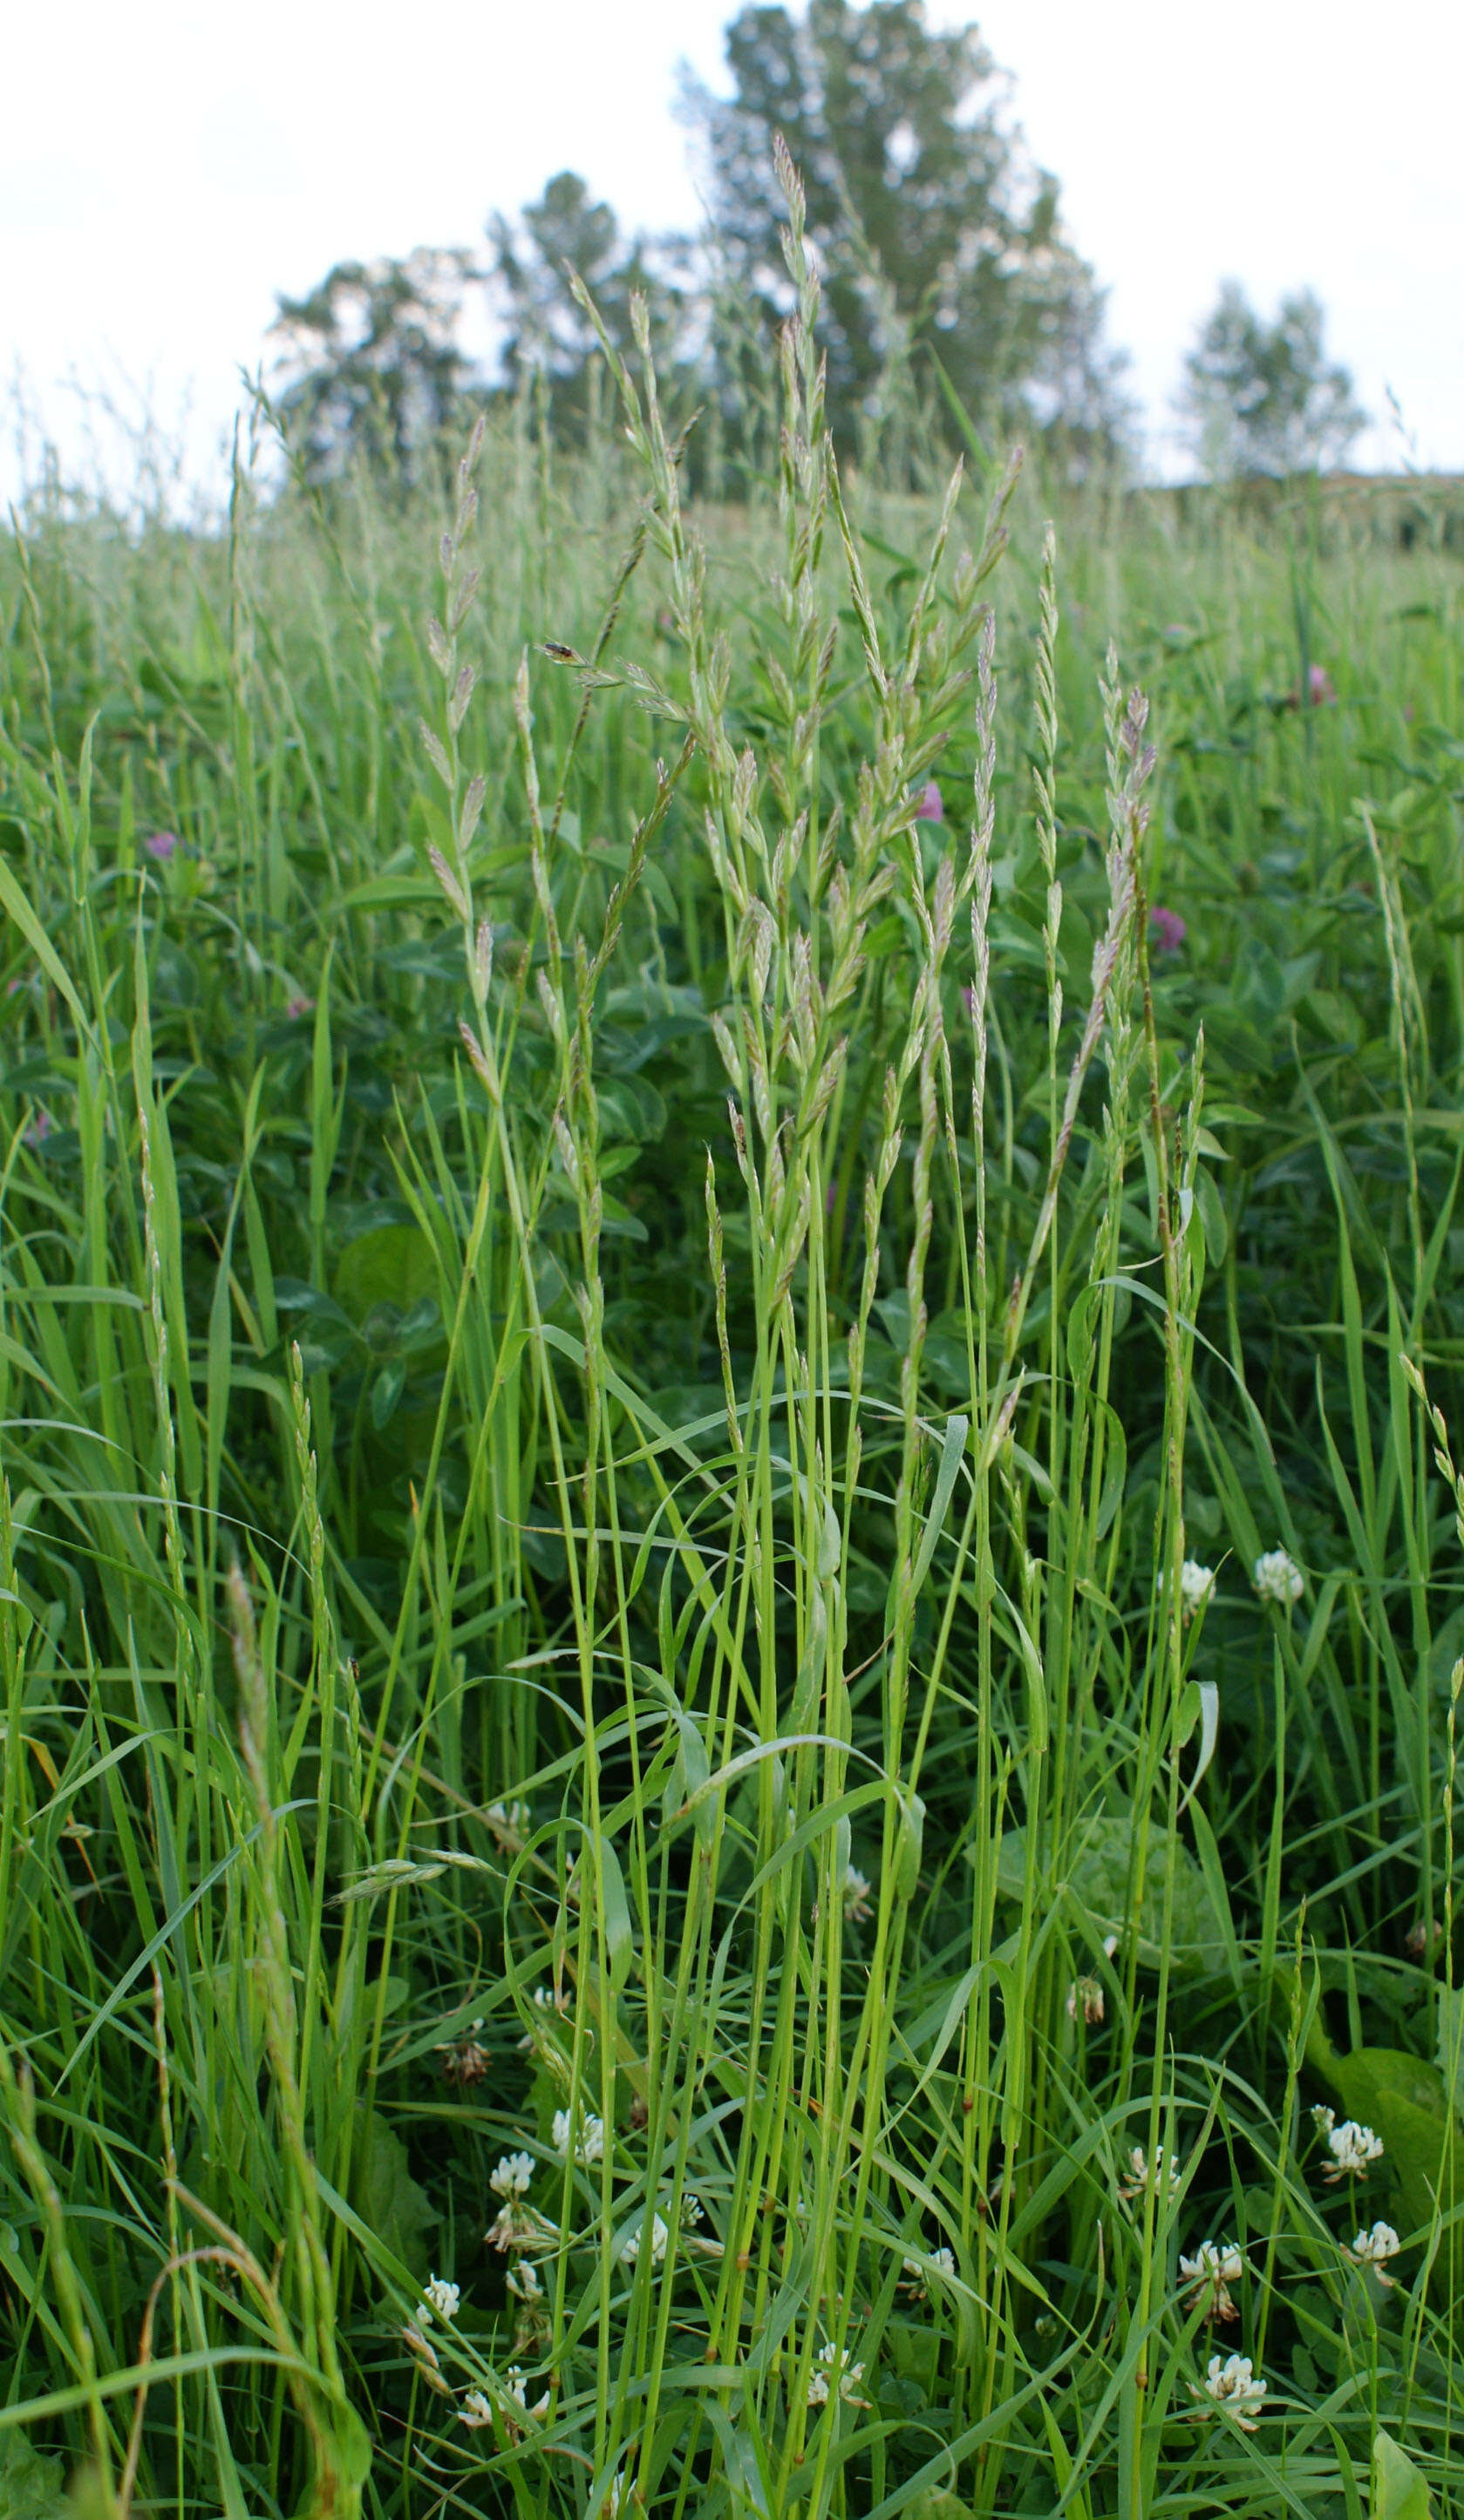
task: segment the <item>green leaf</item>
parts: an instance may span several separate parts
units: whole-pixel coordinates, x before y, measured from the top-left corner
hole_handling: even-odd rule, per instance
[[[405,1385],[407,1367],[405,1359],[395,1358],[383,1367],[372,1385],[370,1409],[373,1425],[378,1432],[384,1431],[395,1413]]]
[[[336,1272],[335,1298],[358,1327],[379,1304],[389,1303],[404,1314],[422,1298],[436,1297],[438,1274],[432,1242],[417,1226],[388,1223],[358,1236],[346,1245]]]
[[[1380,2430],[1374,2441],[1371,2520],[1432,2520],[1433,2507],[1424,2475],[1404,2450],[1386,2432]]]
[[[1197,1168],[1195,1180],[1195,1196],[1203,1226],[1208,1263],[1212,1269],[1218,1268],[1224,1261],[1228,1242],[1227,1224],[1222,1200],[1212,1175],[1202,1168]]]
[[[352,2166],[351,2203],[387,2250],[420,2277],[429,2272],[428,2234],[440,2218],[427,2194],[410,2174],[406,2146],[381,2113],[361,2102],[357,2110],[356,2155]]]
[[[894,1860],[895,1894],[904,1901],[913,1898],[918,1887],[922,1856],[926,1806],[922,1798],[904,1788],[896,1787],[898,1819]]]
[[[609,1840],[602,1835],[599,1842],[605,1928],[612,1988],[617,1996],[622,1991],[628,1977],[634,1950],[633,1928],[622,1875],[618,1857]]]
[[[1450,2114],[1443,2078],[1438,2067],[1406,2051],[1365,2047],[1344,2054],[1334,2048],[1318,2015],[1307,2038],[1306,2056],[1309,2065],[1338,2096],[1350,2116],[1371,2127],[1384,2142],[1386,2163],[1398,2186],[1403,2224],[1414,2231],[1431,2228],[1441,2204],[1445,2217],[1458,2200],[1459,2175],[1455,2166],[1441,2197]],[[1435,2271],[1441,2286],[1449,2282],[1447,2250]]]
[[[1135,1825],[1130,1816],[1093,1818],[1078,1825],[1060,1865],[1054,1867],[1043,1887],[1050,1896],[1066,1890],[1089,1917],[1098,1940],[1111,1933],[1125,1938],[1137,1928],[1140,1961],[1156,1965],[1164,1939],[1167,1895],[1170,1895],[1170,1956],[1175,1964],[1201,1968],[1221,1966],[1225,1953],[1224,1933],[1200,1867],[1183,1844],[1174,1844],[1167,1830],[1156,1825],[1149,1829],[1142,1897],[1136,1909],[1131,1891],[1136,1868]],[[1020,1826],[1003,1832],[998,1855],[997,1885],[1006,1897],[1021,1901],[1026,1874],[1026,1829]],[[1039,1883],[1049,1870],[1039,1864]]]
[[[1438,2010],[1437,2058],[1444,2089],[1451,2098],[1455,2109],[1464,2114],[1464,1989],[1441,1987],[1437,1989]]]
[[[886,2329],[885,2340],[893,2368],[900,2376],[914,2380],[925,2393],[930,2394],[936,2385],[940,2339],[935,2328],[895,2317]],[[923,2498],[911,2507],[917,2510],[927,2508],[940,2513],[947,2505],[954,2510],[963,2509],[942,2493],[929,2505]]]
[[[957,1413],[949,1418],[943,1439],[935,1491],[911,1580],[910,1600],[918,1594],[929,1570],[946,1515],[965,1451],[970,1429],[969,1418]]]
[[[0,2461],[0,2520],[62,2520],[68,2508],[63,2459],[38,2453],[19,2430],[9,2433]]]

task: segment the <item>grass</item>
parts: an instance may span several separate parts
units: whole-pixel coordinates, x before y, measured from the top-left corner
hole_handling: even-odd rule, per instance
[[[1453,1794],[1463,1612],[1456,1471],[1464,985],[1459,563],[1442,539],[1392,552],[1304,488],[1265,520],[1058,492],[1055,544],[1027,476],[901,498],[833,472],[792,186],[800,319],[786,342],[782,470],[743,509],[686,515],[648,368],[615,379],[630,442],[572,459],[505,422],[475,437],[440,516],[361,482],[328,503],[257,493],[247,450],[216,540],[36,504],[0,554],[5,1020],[0,1625],[7,1697],[0,1848],[1,2512],[742,2514],[1404,2515],[1461,2508]],[[1343,2172],[1315,2111],[1375,2129],[1382,2157]],[[1236,2352],[1265,2397],[1207,2395],[1209,2358]],[[1351,2246],[1379,2222],[1398,2235],[1377,2272]],[[1184,2275],[1207,2240],[1242,2263]]]

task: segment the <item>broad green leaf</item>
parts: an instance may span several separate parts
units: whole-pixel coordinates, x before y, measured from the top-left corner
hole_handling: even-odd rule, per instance
[[[1379,2431],[1374,2440],[1371,2520],[1433,2520],[1433,2505],[1423,2474],[1405,2451],[1386,2431]]]
[[[1174,1845],[1166,1829],[1154,1824],[1149,1830],[1142,1896],[1135,1911],[1132,1892],[1137,1861],[1134,1824],[1129,1816],[1093,1818],[1078,1824],[1062,1860],[1050,1868],[1039,1864],[1039,1879],[1047,1896],[1067,1890],[1091,1920],[1098,1940],[1115,1933],[1121,1941],[1137,1929],[1140,1961],[1156,1964],[1164,1939],[1167,1898],[1170,1901],[1169,1933],[1171,1959],[1190,1968],[1222,1965],[1226,1940],[1202,1871],[1184,1844]],[[1020,1901],[1027,1872],[1027,1831],[1021,1826],[1003,1832],[998,1855],[998,1886],[1006,1896]]]
[[[427,2194],[410,2174],[405,2144],[380,2112],[360,2102],[357,2113],[356,2156],[352,2165],[351,2203],[388,2251],[420,2276],[429,2272],[428,2234],[440,2218]]]
[[[380,1304],[389,1303],[405,1314],[420,1298],[436,1296],[439,1279],[433,1245],[419,1227],[399,1223],[377,1226],[346,1244],[336,1272],[335,1297],[357,1326]]]
[[[38,2453],[23,2434],[16,2430],[8,2435],[0,2458],[0,2520],[62,2520],[68,2508],[63,2459]]]
[[[621,1992],[627,1980],[634,1952],[633,1928],[621,1871],[617,1854],[608,1839],[601,1836],[599,1847],[606,1939],[612,1988],[616,1996]]]
[[[970,1432],[969,1418],[957,1413],[949,1418],[943,1439],[935,1491],[911,1580],[910,1599],[918,1594],[928,1572],[945,1519]]]
[[[1425,2230],[1432,2225],[1441,2203],[1445,2214],[1457,2200],[1460,2146],[1464,2134],[1455,2119],[1454,2163],[1448,2187],[1441,2199],[1451,2116],[1440,2068],[1406,2051],[1365,2047],[1345,2054],[1334,2048],[1318,2015],[1306,2040],[1306,2061],[1340,2099],[1349,2116],[1371,2127],[1385,2145],[1384,2163],[1399,2189],[1402,2227],[1409,2230]],[[1437,2288],[1449,2285],[1449,2250],[1445,2247],[1436,2268]]]
[[[1464,2114],[1464,1989],[1440,1987],[1437,1992],[1439,2009],[1437,2049],[1438,2063],[1445,2090],[1451,2097],[1456,2110]]]

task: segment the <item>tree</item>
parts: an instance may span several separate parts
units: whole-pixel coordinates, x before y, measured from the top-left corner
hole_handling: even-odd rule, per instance
[[[744,6],[727,30],[726,58],[734,92],[725,100],[688,81],[682,108],[704,141],[712,229],[738,288],[775,317],[790,302],[778,233],[784,210],[772,169],[772,134],[781,129],[808,193],[808,231],[820,263],[833,409],[875,413],[890,365],[935,381],[934,352],[972,417],[1069,430],[1085,443],[1110,442],[1122,418],[1114,358],[1102,346],[1102,297],[1062,229],[1056,182],[1032,164],[1005,113],[1005,86],[975,26],[939,33],[927,26],[922,0],[882,0],[858,10],[846,0],[811,0],[802,18],[782,6]]]
[[[535,373],[543,379],[556,426],[577,433],[588,408],[588,376],[598,352],[597,336],[569,285],[571,270],[586,284],[615,347],[628,357],[634,353],[630,308],[635,292],[648,302],[659,368],[668,378],[681,360],[691,304],[690,291],[676,261],[689,250],[684,241],[622,237],[613,207],[592,198],[582,177],[567,170],[551,178],[538,202],[525,208],[518,227],[497,215],[486,229],[494,254],[488,278],[507,329],[501,359],[503,378],[511,389]]]
[[[1368,418],[1353,399],[1351,375],[1344,366],[1328,364],[1324,346],[1324,311],[1318,298],[1309,290],[1282,299],[1275,322],[1266,322],[1249,302],[1238,282],[1226,282],[1185,363],[1185,380],[1177,404],[1193,453],[1211,478],[1284,474],[1341,465]]]
[[[470,257],[458,249],[420,248],[404,259],[340,263],[301,299],[280,297],[271,335],[279,340],[286,382],[277,402],[307,473],[319,481],[338,477],[355,457],[386,468],[406,481],[417,475],[427,449],[439,442],[472,380],[472,367],[457,338],[465,287],[474,275]]]

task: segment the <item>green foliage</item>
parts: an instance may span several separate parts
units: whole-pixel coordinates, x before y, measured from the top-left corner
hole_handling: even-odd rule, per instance
[[[790,181],[791,331],[776,471],[735,511],[693,504],[645,364],[606,329],[625,453],[489,419],[442,512],[427,484],[258,503],[244,469],[218,541],[33,509],[0,549],[0,2298],[8,2477],[78,2475],[77,2507],[428,2520],[446,2497],[485,2514],[813,2514],[1356,2515],[1411,2468],[1457,2512],[1455,1758],[1458,1703],[1464,966],[1457,566],[1441,541],[1399,555],[1316,494],[1254,532],[1240,508],[1099,504],[1021,478],[927,501],[841,477],[827,454],[817,302]],[[1379,2130],[1382,2161],[1339,2182],[1309,2110],[1324,2099]],[[1266,2386],[1258,2406],[1207,2385],[1232,2350]],[[1356,2231],[1391,2217],[1402,2245],[1376,2272]],[[1224,2321],[1203,2244],[1240,2257]]]
[[[13,2431],[7,2435],[0,2455],[0,2520],[61,2520],[67,2506],[62,2459],[38,2454],[23,2434]]]
[[[1389,2433],[1380,2431],[1375,2440],[1372,2520],[1432,2520],[1433,2505],[1422,2471]]]

